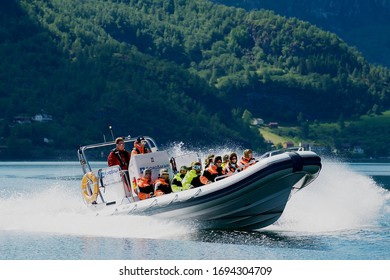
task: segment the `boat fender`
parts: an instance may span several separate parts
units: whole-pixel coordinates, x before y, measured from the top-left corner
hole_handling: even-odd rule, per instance
[[[99,192],[98,179],[94,174],[93,172],[86,172],[82,178],[81,187],[83,197],[87,203],[92,203],[96,202],[97,198]]]
[[[301,156],[297,153],[295,152],[288,152],[288,154],[290,157],[292,161],[293,167],[293,172],[298,172],[303,170],[303,160]]]

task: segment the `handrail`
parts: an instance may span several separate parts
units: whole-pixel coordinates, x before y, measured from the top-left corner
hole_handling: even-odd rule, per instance
[[[115,140],[112,141],[104,142],[93,144],[82,146],[80,146],[77,153],[78,155],[79,161],[82,167],[84,174],[90,171],[92,171],[92,169],[86,156],[86,151],[90,149],[105,147],[115,145]],[[143,136],[149,146],[150,147],[157,151],[158,151],[158,147],[154,139],[148,136]],[[127,143],[131,142],[133,143],[138,139],[135,137],[124,137],[124,142]]]
[[[108,146],[115,145],[115,140],[112,141],[104,142],[93,144],[82,146],[80,146],[79,150],[84,151],[90,149]],[[156,147],[157,147],[157,145],[154,139],[148,136],[143,136],[149,145],[149,146]],[[125,137],[123,138],[125,143],[131,142],[135,142],[137,139],[138,138]]]
[[[304,148],[302,147],[292,147],[288,148],[284,148],[267,152],[260,156],[259,159],[267,158],[275,155],[280,154],[291,151],[304,151]]]
[[[214,180],[213,182],[216,182],[223,179],[232,176],[228,174],[224,174],[224,175],[217,176]]]

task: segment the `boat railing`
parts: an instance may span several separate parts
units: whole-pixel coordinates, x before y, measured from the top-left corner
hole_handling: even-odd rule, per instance
[[[120,170],[120,172],[124,186],[125,191],[126,193],[126,197],[130,197],[133,201],[136,201],[138,199],[134,196],[136,195],[135,192],[134,187],[131,182],[129,172],[125,170]]]
[[[289,148],[284,148],[267,152],[260,156],[259,159],[262,159],[287,152],[296,151],[302,151],[305,149],[302,147],[291,147]]]
[[[89,160],[87,156],[87,151],[90,150],[96,150],[100,148],[111,147],[115,146],[115,140],[111,141],[110,141],[93,144],[82,146],[80,146],[77,153],[78,155],[79,161],[83,170],[84,174],[92,170]],[[158,147],[154,139],[148,136],[143,136],[152,152],[158,151]],[[135,137],[126,136],[128,137],[123,137],[125,143],[133,143],[138,139]],[[110,149],[106,150],[109,151]]]
[[[84,151],[86,150],[102,147],[115,145],[115,140],[110,141],[104,142],[99,143],[82,146],[78,149]],[[143,136],[147,142],[152,151],[157,150],[158,150],[157,145],[154,139],[148,136]],[[133,143],[138,139],[133,137],[127,136],[128,137],[123,137],[125,143],[128,143],[131,142]]]
[[[95,174],[96,178],[97,176],[99,190],[98,195],[102,203],[107,203],[105,197],[106,191],[112,187],[116,187],[115,185],[119,183],[122,187],[125,195],[124,198],[128,198],[133,202],[137,200],[133,192],[133,187],[129,178],[129,173],[125,170],[121,170],[119,166],[113,166],[111,167],[97,169],[99,170]],[[89,192],[92,192],[91,186],[87,186],[89,187]],[[103,189],[103,192],[99,191]]]

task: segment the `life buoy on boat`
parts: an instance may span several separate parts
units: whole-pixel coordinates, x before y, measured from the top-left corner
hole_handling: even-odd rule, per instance
[[[87,203],[92,203],[96,201],[99,192],[98,179],[94,174],[93,172],[88,172],[82,177],[81,188],[83,197]]]

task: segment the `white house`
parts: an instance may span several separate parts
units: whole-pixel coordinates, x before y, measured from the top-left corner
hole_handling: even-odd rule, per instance
[[[255,126],[260,126],[264,124],[264,120],[260,118],[253,118],[251,124]]]
[[[34,116],[32,118],[33,121],[42,122],[46,122],[51,121],[53,120],[52,116],[47,114],[41,113],[42,114],[37,114]]]

